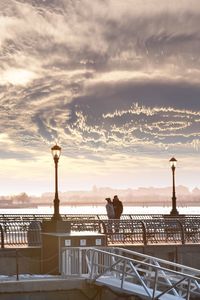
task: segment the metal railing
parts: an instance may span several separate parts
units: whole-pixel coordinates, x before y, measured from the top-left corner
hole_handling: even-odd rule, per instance
[[[134,219],[134,215],[123,216],[120,220],[108,220],[105,215],[101,218],[96,218],[92,215],[67,215],[67,217],[62,219],[69,221],[72,232],[91,231],[106,234],[108,245],[131,244],[141,244],[145,245],[159,243],[174,243],[181,244],[200,243],[200,218],[188,216],[180,218],[153,217],[141,219],[137,218]],[[50,220],[50,215],[42,219],[41,215],[35,216],[35,218],[30,218],[18,215],[18,219],[15,220],[16,215],[13,215],[9,218],[4,216],[4,219],[0,219],[0,226],[1,236],[0,234],[1,247],[10,246],[26,245],[33,246],[40,246],[41,242],[42,220]]]
[[[148,245],[146,244],[165,243],[177,243],[181,244],[192,243],[200,243],[200,219],[196,218],[189,218],[185,217],[181,219],[171,218],[161,218],[138,220],[121,220],[117,225],[117,233],[116,230],[116,225],[115,220],[111,221],[110,220],[104,221],[104,226],[106,229],[107,238],[109,244],[141,244]]]
[[[41,221],[45,219],[50,220],[52,216],[52,214],[0,214],[0,222],[5,221]],[[87,219],[94,220],[103,220],[101,221],[107,220],[107,215],[105,214],[61,214],[61,215],[64,221],[65,220],[71,219],[69,220],[76,219],[74,220],[84,219],[89,220]],[[161,219],[165,217],[163,214],[124,214],[121,216],[121,220],[142,220]],[[200,219],[200,215],[188,214],[184,217],[195,219]]]
[[[184,299],[188,300],[193,297],[198,297],[195,299],[200,299],[200,270],[199,270],[146,255],[137,252],[115,247],[97,249],[93,248],[70,248],[62,247],[61,254],[60,268],[62,276],[75,276],[87,278],[92,283],[108,286],[113,289],[144,297],[147,299],[167,299],[171,300]],[[162,298],[162,296],[166,296],[168,298]]]
[[[38,221],[12,221],[8,222],[4,222],[0,224],[1,238],[1,248],[3,248],[6,246],[19,246],[23,245],[32,246],[40,246],[41,244],[41,223]]]

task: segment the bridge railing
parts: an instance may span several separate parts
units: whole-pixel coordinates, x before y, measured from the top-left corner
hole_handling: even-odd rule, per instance
[[[185,244],[194,243],[200,243],[200,218],[195,217],[173,218],[161,217],[141,219],[138,218],[134,219],[134,216],[129,217],[118,220],[108,220],[105,216],[101,218],[93,218],[93,216],[87,215],[82,215],[82,217],[75,215],[71,217],[69,215],[66,219],[71,223],[71,231],[74,232],[89,231],[102,233],[106,234],[108,245],[129,244],[140,244],[171,243]],[[13,216],[9,219],[0,220],[0,235],[1,247],[10,246],[26,245],[33,246],[41,246],[42,216],[38,216],[34,219],[13,220]]]

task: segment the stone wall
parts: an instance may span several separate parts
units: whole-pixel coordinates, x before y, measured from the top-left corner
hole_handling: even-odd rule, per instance
[[[131,250],[140,252],[141,253],[159,258],[173,262],[185,265],[193,268],[200,269],[200,255],[199,257],[200,245],[198,244],[183,245],[177,244],[154,245],[156,244],[152,245],[142,246],[133,246],[125,247]]]
[[[40,274],[41,272],[41,249],[36,247],[34,248],[10,248],[0,249],[0,275],[16,275],[17,273],[22,274]]]

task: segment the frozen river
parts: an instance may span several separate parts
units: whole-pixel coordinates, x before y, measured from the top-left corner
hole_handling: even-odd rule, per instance
[[[72,205],[74,206],[60,206],[60,213],[67,214],[106,214],[106,211],[105,206],[91,206],[87,205],[83,206],[78,206]],[[125,206],[124,204],[124,209],[123,213],[126,214],[169,214],[171,210],[171,207],[151,206],[147,207],[137,206]],[[52,214],[53,212],[53,206],[40,206],[37,208],[22,208],[4,209],[0,209],[0,213],[3,214]],[[177,207],[178,210],[180,214],[200,214],[200,207]]]

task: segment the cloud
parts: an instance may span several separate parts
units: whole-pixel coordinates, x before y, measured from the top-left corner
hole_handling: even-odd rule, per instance
[[[158,0],[144,1],[131,0],[123,1],[114,0],[94,1],[86,0],[76,1],[48,0],[44,1],[22,0],[9,1],[3,0],[0,5],[1,15],[0,57],[2,62],[0,68],[0,119],[1,137],[7,148],[1,146],[1,158],[21,160],[26,159],[37,160],[40,152],[44,156],[55,141],[62,145],[64,156],[91,164],[105,163],[112,157],[116,158],[115,164],[121,166],[121,160],[128,166],[127,161],[139,153],[156,160],[157,155],[166,156],[176,153],[180,155],[195,155],[199,153],[200,91],[200,68],[199,49],[200,45],[199,22],[200,4],[196,1],[166,2]]]
[[[1,82],[9,83],[15,85],[25,85],[29,82],[34,78],[34,73],[31,72],[27,70],[21,69],[8,69],[10,70],[6,70],[2,75]]]

